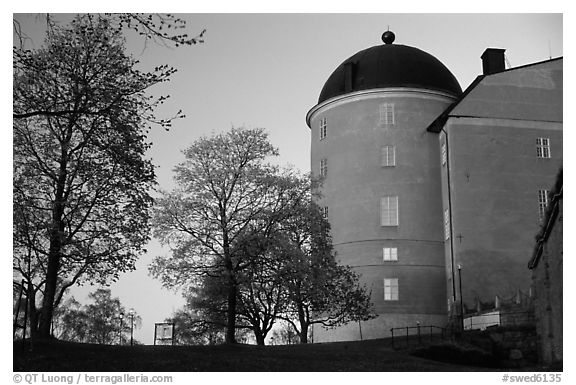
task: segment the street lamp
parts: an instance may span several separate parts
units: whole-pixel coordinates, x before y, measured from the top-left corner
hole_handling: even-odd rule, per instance
[[[131,320],[131,330],[130,345],[133,346],[133,332],[134,318],[134,314],[135,312],[133,308],[132,307],[129,311],[129,315]]]
[[[124,314],[122,311],[119,316],[120,320],[120,335],[119,337],[120,341],[120,345],[122,345],[122,336],[123,322]]]
[[[462,265],[460,264],[457,265],[458,270],[459,280],[460,303],[461,323],[462,333],[464,330],[464,318],[463,303],[462,290],[462,286],[461,271]]]

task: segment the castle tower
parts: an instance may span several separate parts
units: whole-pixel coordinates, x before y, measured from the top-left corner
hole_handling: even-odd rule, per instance
[[[441,157],[437,134],[427,131],[427,127],[463,92],[450,71],[433,56],[414,47],[394,44],[394,34],[388,31],[381,36],[384,43],[361,51],[346,60],[330,75],[320,94],[318,102],[308,113],[306,119],[311,131],[311,170],[314,175],[324,177],[320,202],[331,224],[333,242],[337,257],[342,263],[353,266],[372,294],[372,300],[379,317],[373,320],[328,331],[318,328],[314,330],[314,342],[388,337],[392,327],[427,325],[444,326],[447,322],[447,280],[444,248],[445,240],[441,180]]]

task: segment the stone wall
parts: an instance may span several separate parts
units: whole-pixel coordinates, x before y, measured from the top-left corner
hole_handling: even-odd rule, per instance
[[[536,329],[538,333],[538,339],[540,359],[543,364],[552,364],[563,361],[563,254],[562,199],[558,203],[558,213],[553,222],[553,227],[547,234],[546,240],[542,244],[541,254],[531,262],[533,285],[535,296],[535,307]]]

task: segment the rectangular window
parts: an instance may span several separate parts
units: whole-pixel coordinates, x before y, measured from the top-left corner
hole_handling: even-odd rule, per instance
[[[398,196],[386,196],[381,198],[381,226],[398,226]]]
[[[442,143],[441,151],[442,153],[442,165],[445,165],[447,161],[447,151],[446,144],[444,143]]]
[[[395,124],[394,104],[392,103],[385,103],[380,105],[380,123],[383,124],[387,125],[391,125]]]
[[[536,143],[537,157],[540,158],[550,158],[550,142],[549,138],[537,138]]]
[[[322,177],[326,177],[327,173],[327,159],[321,159],[320,164],[320,176]]]
[[[395,146],[383,146],[381,150],[381,166],[384,167],[392,167],[396,165]]]
[[[319,129],[320,135],[319,134],[320,140],[321,140],[325,138],[327,134],[327,119],[328,118],[324,117],[320,119],[319,125]]]
[[[448,240],[450,237],[450,216],[449,211],[447,208],[444,212],[444,224],[445,240]]]
[[[328,208],[329,207],[325,206],[322,208],[322,212],[324,219],[328,219]]]
[[[384,279],[384,300],[387,301],[397,301],[399,298],[399,293],[398,280],[397,278],[393,278],[391,279]]]
[[[539,216],[539,220],[542,221],[544,218],[548,204],[549,195],[549,191],[547,190],[539,190],[538,193]]]
[[[397,250],[397,248],[383,248],[383,260],[386,261],[398,261]]]

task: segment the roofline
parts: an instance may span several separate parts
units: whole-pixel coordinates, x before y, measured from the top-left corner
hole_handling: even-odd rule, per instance
[[[439,133],[446,122],[450,114],[469,93],[486,77],[529,67],[563,59],[562,55],[561,57],[555,58],[511,68],[505,70],[490,74],[486,75],[478,75],[474,81],[473,81],[453,104],[452,104],[441,114],[428,126],[427,131],[437,133]]]
[[[516,67],[513,67],[490,75],[494,75],[496,74],[515,70],[537,65],[543,64],[549,62],[557,61],[563,59],[563,56],[560,56],[560,57],[543,60],[538,62],[530,63]]]
[[[397,93],[401,92],[408,93],[414,93],[429,94],[455,100],[459,97],[449,92],[425,88],[411,87],[383,87],[381,88],[375,88],[355,91],[340,95],[335,96],[320,103],[311,108],[306,115],[306,123],[309,128],[311,128],[310,123],[311,118],[317,111],[326,106],[347,99],[352,99],[372,94]]]
[[[446,122],[449,115],[452,111],[476,86],[479,83],[487,76],[485,75],[479,75],[453,103],[445,110],[428,126],[427,131],[437,133],[439,133]]]

